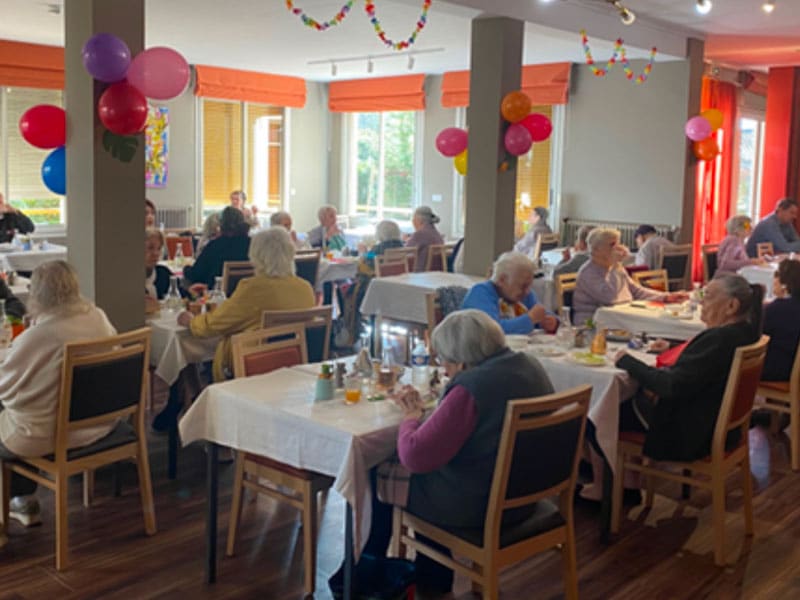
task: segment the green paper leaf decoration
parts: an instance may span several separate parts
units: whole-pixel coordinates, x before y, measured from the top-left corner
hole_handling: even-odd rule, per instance
[[[102,142],[104,149],[112,155],[112,157],[126,163],[131,162],[135,155],[139,145],[138,137],[134,136],[124,136],[116,134],[108,130],[104,131]]]

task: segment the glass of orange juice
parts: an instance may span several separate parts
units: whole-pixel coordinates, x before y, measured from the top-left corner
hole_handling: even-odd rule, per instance
[[[349,375],[345,381],[345,400],[346,404],[355,404],[360,401],[362,393],[362,378],[358,375]]]

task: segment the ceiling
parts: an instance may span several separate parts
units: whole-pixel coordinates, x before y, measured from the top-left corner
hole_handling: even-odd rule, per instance
[[[737,68],[759,68],[800,64],[800,0],[776,0],[776,8],[771,16],[760,11],[761,0],[715,0],[714,10],[707,16],[696,15],[692,0],[622,0],[638,17],[635,25],[624,27],[611,7],[600,0],[557,0],[547,3],[536,0],[434,0],[426,26],[411,50],[442,50],[414,56],[413,72],[437,73],[469,68],[470,20],[485,12],[527,20],[523,62],[530,64],[560,61],[581,62],[584,57],[577,31],[585,27],[598,60],[605,61],[612,49],[611,40],[623,35],[630,58],[645,58],[652,44],[659,48],[659,60],[673,60],[683,56],[687,36],[706,37],[707,59]],[[340,25],[321,33],[303,25],[297,16],[287,12],[284,0],[146,0],[146,46],[169,45],[181,51],[190,62],[303,76],[312,80],[331,80],[331,60],[362,57],[354,61],[337,62],[337,79],[367,77],[367,56],[374,56],[372,77],[409,73],[408,55],[387,49],[377,38],[359,0],[355,4],[349,17]],[[63,15],[51,12],[51,7],[61,7],[64,0],[0,0],[0,38],[57,45],[63,44]],[[420,14],[421,0],[382,0],[376,3],[378,16],[389,36],[408,37]],[[333,17],[345,0],[294,0],[311,16],[321,21]]]

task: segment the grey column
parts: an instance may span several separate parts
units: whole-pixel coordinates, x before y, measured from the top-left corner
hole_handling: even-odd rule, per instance
[[[503,121],[500,111],[502,98],[508,93],[520,89],[524,28],[524,22],[508,18],[480,17],[472,21],[471,49],[470,100],[467,116],[469,129],[468,170],[466,178],[465,200],[466,206],[464,256],[464,269],[466,273],[484,276],[497,255],[513,248],[516,183],[516,167],[502,173],[498,169],[503,157]]]
[[[698,159],[694,156],[692,143],[688,142],[686,146],[684,173],[684,190],[682,203],[681,226],[679,238],[679,243],[692,243],[694,232],[697,169]],[[698,114],[700,110],[704,64],[703,60],[704,50],[704,42],[690,37],[687,41],[687,60],[689,64],[689,90],[687,106],[687,119]]]
[[[107,84],[93,81],[82,65],[81,51],[84,44],[94,33],[109,32],[126,41],[133,57],[144,48],[144,0],[65,0],[65,48],[67,132],[67,234],[69,262],[78,270],[82,293],[102,308],[118,331],[126,331],[142,326],[144,318],[143,210],[144,190],[144,135],[137,135],[139,146],[133,161],[126,163],[116,160],[103,147],[103,127],[97,116],[96,103]]]

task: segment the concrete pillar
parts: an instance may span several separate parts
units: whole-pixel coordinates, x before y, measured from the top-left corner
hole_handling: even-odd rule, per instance
[[[685,154],[684,183],[679,240],[680,243],[692,243],[694,234],[697,169],[698,159],[694,156],[692,143],[687,141]],[[687,40],[687,50],[686,54],[689,65],[689,90],[687,104],[687,119],[700,113],[704,64],[703,60],[704,50],[704,41],[691,38]]]
[[[144,135],[137,135],[138,148],[132,161],[125,163],[115,158],[103,148],[103,127],[97,116],[97,100],[107,84],[95,82],[82,66],[81,51],[84,44],[94,33],[107,32],[125,40],[134,56],[144,48],[144,0],[65,0],[65,49],[67,132],[67,237],[69,262],[78,270],[82,293],[102,308],[119,332],[142,326],[144,310],[143,285],[144,270],[143,255]]]
[[[472,21],[470,92],[470,102],[467,115],[469,129],[468,168],[465,190],[466,216],[465,220],[464,271],[470,274],[483,276],[497,255],[513,248],[516,181],[516,167],[501,173],[498,169],[504,155],[502,139],[504,124],[500,111],[501,102],[506,93],[520,89],[524,28],[524,22],[508,18],[480,17]]]

